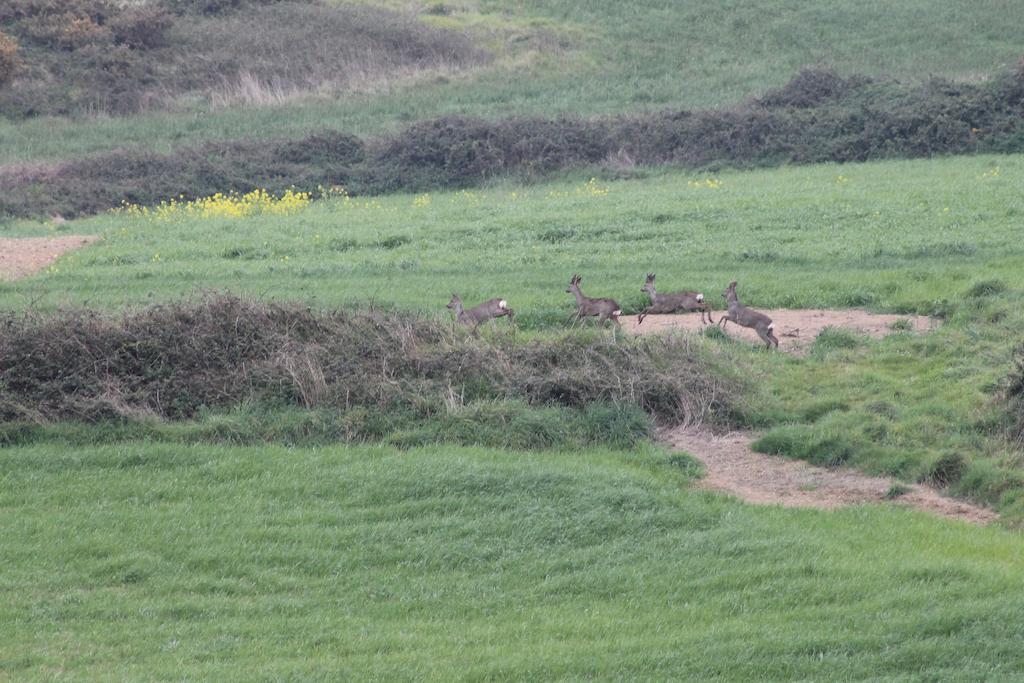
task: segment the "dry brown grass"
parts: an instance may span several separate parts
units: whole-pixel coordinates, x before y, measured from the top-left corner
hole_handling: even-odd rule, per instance
[[[522,344],[511,335],[484,342],[436,321],[399,313],[374,310],[317,312],[297,304],[267,303],[211,294],[201,300],[162,305],[114,316],[81,309],[53,314],[9,313],[0,318],[0,420],[45,422],[65,419],[96,420],[154,415],[166,418],[188,418],[204,407],[224,407],[250,401],[271,401],[300,406],[410,411],[420,415],[447,414],[457,395],[459,403],[509,399],[532,405],[584,408],[597,403],[634,405],[669,424],[696,424],[710,419],[727,421],[738,401],[734,383],[721,377],[685,338],[612,339],[600,334],[574,334]]]

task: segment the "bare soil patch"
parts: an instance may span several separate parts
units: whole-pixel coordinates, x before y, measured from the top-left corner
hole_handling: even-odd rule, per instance
[[[899,321],[906,321],[909,331],[926,332],[938,326],[938,320],[924,316],[910,315],[876,314],[857,309],[838,310],[818,309],[775,309],[762,311],[773,320],[780,350],[798,354],[805,353],[818,334],[827,327],[843,328],[877,338],[883,337],[896,331],[892,326]],[[698,313],[672,315],[647,315],[642,324],[638,324],[636,316],[624,316],[619,319],[626,330],[638,334],[644,334],[677,330],[700,331],[703,326]],[[764,345],[753,330],[729,323],[725,327],[726,334],[758,344]],[[713,311],[716,323],[725,311]]]
[[[690,428],[679,428],[662,432],[661,439],[677,449],[696,457],[705,465],[706,473],[700,484],[704,488],[731,493],[748,502],[759,504],[832,509],[852,505],[883,502],[896,481],[885,477],[872,477],[847,468],[824,469],[804,462],[754,452],[749,446],[757,436],[749,432],[734,432],[719,436],[705,430]],[[893,503],[913,507],[936,515],[980,525],[986,524],[999,517],[993,510],[948,498],[923,485],[904,485],[909,491],[892,499]]]
[[[28,238],[0,238],[0,281],[8,281],[25,277],[46,267],[55,261],[66,252],[83,247],[99,238],[94,235],[70,235],[58,237]]]

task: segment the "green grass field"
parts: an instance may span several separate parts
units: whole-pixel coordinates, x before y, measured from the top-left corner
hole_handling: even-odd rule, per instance
[[[739,280],[743,301],[763,307],[866,307],[880,311],[951,315],[977,281],[1000,279],[1011,291],[1022,286],[1017,229],[1024,202],[1018,190],[1024,178],[1024,157],[1005,156],[722,173],[713,177],[664,172],[628,181],[576,179],[524,188],[509,185],[482,191],[328,201],[291,216],[159,220],[110,215],[60,225],[12,223],[3,234],[24,236],[69,233],[102,234],[103,242],[66,258],[47,273],[2,287],[0,301],[5,306],[80,304],[112,307],[177,297],[202,287],[329,305],[372,302],[439,314],[454,290],[467,301],[494,296],[508,297],[525,327],[538,327],[563,319],[573,308],[565,288],[573,272],[583,273],[584,292],[614,297],[630,311],[646,300],[640,290],[645,272],[658,272],[661,287],[700,288],[719,309],[722,289],[732,279]]]
[[[468,31],[497,58],[487,67],[329,99],[296,101],[276,106],[216,109],[184,101],[177,112],[158,112],[129,118],[31,119],[21,123],[0,122],[0,163],[62,159],[132,145],[162,150],[248,135],[258,138],[292,136],[327,127],[358,134],[377,133],[426,118],[452,114],[494,117],[515,114],[552,116],[561,113],[602,114],[676,107],[705,107],[731,104],[785,83],[803,66],[827,64],[841,72],[919,80],[934,75],[974,81],[1018,60],[1024,31],[1007,17],[1021,13],[1020,1],[973,5],[916,0],[895,7],[888,3],[850,4],[777,1],[750,6],[739,3],[661,2],[503,2],[469,1],[443,4],[454,10],[448,17],[425,13],[427,23]],[[397,1],[373,3],[416,12],[421,4]]]
[[[576,335],[617,352],[641,345],[613,332],[563,330],[575,302],[565,290],[572,273],[582,273],[584,293],[616,298],[628,314],[640,310],[645,273],[657,272],[659,290],[700,289],[721,315],[723,287],[736,278],[743,302],[759,308],[847,308],[934,316],[942,324],[926,335],[899,332],[877,341],[834,330],[819,336],[806,356],[772,353],[714,332],[688,338],[697,370],[711,369],[730,395],[715,425],[760,431],[759,451],[931,484],[999,511],[1000,522],[983,529],[883,503],[828,512],[755,506],[695,488],[697,461],[651,442],[654,418],[632,403],[530,404],[520,396],[427,397],[419,412],[374,414],[373,408],[260,401],[197,410],[189,420],[162,420],[144,410],[94,422],[0,421],[0,680],[1018,680],[1024,670],[1024,454],[1008,428],[1016,417],[1003,392],[1024,332],[1024,156],[983,156],[697,174],[613,164],[525,186],[506,179],[472,191],[316,201],[290,215],[216,216],[111,213],[64,223],[0,221],[0,238],[90,234],[103,238],[27,279],[0,283],[0,311],[30,315],[83,306],[112,314],[217,290],[320,308],[374,306],[448,319],[444,305],[455,291],[469,304],[500,295],[518,311],[516,329],[500,320],[463,345],[456,330],[437,343],[454,356],[496,343],[557,351]],[[372,138],[436,116],[601,115],[734,105],[787,82],[805,65],[916,83],[933,76],[974,83],[1017,63],[1024,38],[1021,0],[990,3],[750,3],[444,0],[375,0],[368,3],[416,13],[429,25],[465,30],[493,57],[449,73],[392,74],[355,92],[264,106],[213,108],[199,96],[184,97],[173,109],[127,117],[0,119],[0,174],[125,147],[168,151],[214,140],[287,138],[329,128]],[[49,387],[76,387],[59,373]]]
[[[823,463],[845,463],[912,481],[935,481],[950,457],[963,476],[953,483],[953,492],[1000,507],[1010,521],[1024,515],[1024,473],[1019,450],[1002,438],[1003,408],[997,396],[1024,324],[1020,309],[1024,255],[1017,235],[1024,164],[1019,156],[966,158],[724,173],[714,178],[665,173],[624,181],[574,179],[526,188],[502,186],[483,191],[316,202],[296,215],[201,219],[186,216],[165,220],[113,214],[61,225],[57,232],[101,233],[105,239],[56,263],[48,272],[0,288],[1,305],[17,309],[84,305],[110,309],[178,298],[211,288],[326,307],[344,305],[397,307],[446,318],[445,304],[454,290],[468,302],[501,295],[516,309],[523,339],[563,326],[574,300],[564,291],[572,272],[582,273],[587,294],[616,297],[628,312],[639,310],[644,273],[655,271],[663,288],[700,288],[720,310],[722,287],[737,278],[744,302],[758,307],[854,307],[939,316],[945,325],[928,335],[895,334],[884,340],[822,340],[807,359],[759,353],[753,346],[710,337],[701,343],[751,381],[743,422],[768,432],[761,449]],[[18,222],[6,234],[48,235],[54,226]]]
[[[1019,536],[997,529],[978,529],[880,505],[831,513],[750,507],[716,495],[685,491],[689,464],[658,451],[510,452],[440,447],[398,451],[382,447],[305,449],[192,447],[129,443],[63,452],[45,446],[4,450],[0,505],[5,511],[0,556],[4,558],[0,673],[13,680],[104,679],[330,680],[668,678],[711,679],[1012,679],[1024,666],[1024,642],[1019,626],[1024,558]]]

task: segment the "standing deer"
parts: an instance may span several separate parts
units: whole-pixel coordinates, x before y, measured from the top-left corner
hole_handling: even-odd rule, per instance
[[[489,320],[505,316],[509,317],[510,323],[514,322],[514,311],[508,305],[506,300],[495,298],[484,302],[468,310],[464,309],[462,302],[458,295],[453,294],[451,300],[446,307],[455,311],[456,320],[472,328],[472,332],[475,336],[480,324]]]
[[[642,323],[645,316],[652,313],[657,314],[667,314],[679,312],[690,312],[696,310],[701,311],[701,323],[705,324],[705,314],[707,318],[707,324],[713,324],[714,322],[709,304],[705,300],[704,294],[699,292],[683,292],[658,295],[655,288],[655,274],[651,273],[647,275],[646,281],[641,291],[650,294],[651,305],[638,314],[638,324]]]
[[[616,326],[621,327],[618,318],[621,313],[621,307],[613,300],[609,298],[594,298],[586,297],[581,291],[579,285],[582,276],[576,274],[572,278],[566,292],[574,294],[577,301],[577,310],[570,319],[580,320],[584,317],[598,316],[598,324],[603,324],[604,320],[611,319]]]
[[[722,294],[728,303],[728,312],[720,318],[719,323],[723,329],[729,320],[741,326],[754,329],[760,338],[766,342],[766,348],[770,349],[773,343],[777,349],[779,343],[773,332],[774,325],[771,319],[766,315],[742,305],[739,301],[736,292],[737,281],[732,281]]]

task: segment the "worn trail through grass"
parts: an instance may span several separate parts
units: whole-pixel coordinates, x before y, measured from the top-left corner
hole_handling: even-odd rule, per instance
[[[745,501],[756,504],[829,509],[854,505],[891,501],[943,517],[984,525],[998,518],[996,513],[986,508],[946,497],[925,485],[902,485],[887,477],[874,477],[846,468],[822,468],[800,461],[757,453],[750,446],[756,438],[752,433],[740,431],[717,436],[702,429],[679,428],[662,432],[661,439],[673,447],[697,458],[705,466],[705,477],[698,482],[702,487],[735,495]]]

